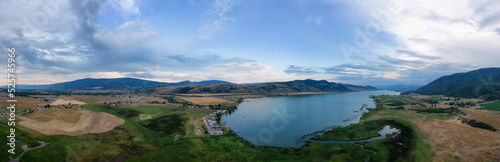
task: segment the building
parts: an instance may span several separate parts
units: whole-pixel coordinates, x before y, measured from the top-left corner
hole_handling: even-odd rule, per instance
[[[214,130],[214,134],[217,135],[222,135],[224,133],[222,129],[220,127],[216,127]]]

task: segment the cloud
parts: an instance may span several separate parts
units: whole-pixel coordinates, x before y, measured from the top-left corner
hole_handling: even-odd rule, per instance
[[[398,42],[396,45],[392,45],[392,49],[405,49],[404,54],[410,57],[432,60],[441,62],[446,61],[457,63],[468,63],[474,65],[480,65],[485,67],[498,65],[495,60],[499,60],[500,56],[495,51],[500,51],[500,46],[495,42],[500,42],[500,38],[496,31],[500,26],[500,6],[499,1],[488,0],[482,1],[464,0],[452,1],[454,0],[434,1],[407,1],[379,0],[377,1],[351,1],[352,5],[356,7],[366,15],[366,22],[374,21],[382,26],[381,31],[394,36],[394,40]],[[387,61],[405,63],[405,61],[399,60],[392,60],[388,57],[381,57]],[[396,53],[386,53],[386,55],[393,57],[404,52],[400,51],[396,51]],[[380,18],[381,13],[385,13],[386,19]],[[401,58],[408,59],[401,56]]]
[[[134,1],[135,0],[114,0],[112,1],[118,2],[119,6],[120,6],[120,10],[126,15],[134,15],[139,14],[139,9]]]
[[[408,50],[396,49],[396,52],[400,54],[404,54],[408,55],[412,57],[423,59],[433,60],[440,59],[440,57],[425,55],[420,54],[416,52],[410,51]]]
[[[322,19],[319,17],[308,16],[307,19],[307,21],[309,21],[313,22],[318,26],[322,24]]]
[[[319,69],[311,68],[313,67],[308,68],[304,68],[299,66],[294,65],[290,65],[283,71],[287,74],[304,75],[317,74],[321,72]]]
[[[118,72],[132,72],[141,71],[144,64],[155,62],[151,50],[145,45],[156,37],[156,33],[149,31],[141,20],[127,21],[115,28],[104,28],[98,22],[100,12],[107,2],[94,0],[78,1],[65,1],[59,0],[46,3],[27,3],[23,1],[12,1],[11,5],[15,7],[1,11],[0,19],[9,22],[18,19],[24,24],[8,23],[16,25],[0,25],[0,38],[0,48],[15,47],[19,53],[18,58],[19,74],[23,76],[34,76],[42,73],[55,75],[77,73]],[[130,2],[114,1],[129,11],[135,12]]]
[[[233,7],[236,3],[232,0],[214,0],[213,4],[212,2],[212,6],[209,10],[210,15],[215,15],[215,17],[210,19],[208,23],[202,24],[198,31],[199,35],[200,38],[205,39],[209,39],[217,32],[223,29],[224,25],[228,22],[234,21],[234,18],[229,17],[228,18],[227,13],[234,9],[233,8]]]
[[[382,62],[371,62],[364,64],[344,64],[328,67],[301,67],[293,65],[289,65],[285,71],[286,74],[305,75],[309,74],[320,75],[330,74],[335,75],[329,79],[339,82],[357,84],[369,84],[373,85],[396,84],[420,84],[418,85],[426,84],[442,76],[460,72],[464,72],[479,68],[476,66],[471,66],[467,64],[449,63],[423,64],[420,66],[411,67],[406,64],[399,64],[393,65],[392,63]]]

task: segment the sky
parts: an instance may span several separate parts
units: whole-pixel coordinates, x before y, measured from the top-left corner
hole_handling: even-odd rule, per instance
[[[499,66],[500,54],[500,2],[480,0],[422,0],[418,1],[384,0],[367,1],[363,0],[170,0],[166,1],[126,0],[42,0],[38,1],[18,0],[0,0],[0,47],[6,54],[8,48],[16,48],[17,84],[49,84],[85,78],[112,78],[131,77],[166,82],[214,80],[223,80],[235,83],[250,83],[312,79],[363,85],[411,84],[424,85],[441,76],[482,68]],[[7,60],[7,55],[0,55],[0,59]],[[0,68],[7,69],[7,64],[0,64]]]

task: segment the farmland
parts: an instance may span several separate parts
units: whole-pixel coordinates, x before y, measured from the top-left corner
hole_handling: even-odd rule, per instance
[[[492,102],[484,104],[484,108],[483,109],[489,110],[500,111],[500,101],[496,101]]]
[[[46,135],[59,135],[57,134],[76,136],[88,133],[99,133],[106,132],[113,129],[115,127],[123,124],[124,122],[121,118],[105,113],[96,113],[91,111],[85,110],[64,110],[52,109],[54,110],[40,111],[30,116],[35,116],[29,118],[21,117],[22,122],[19,122],[20,125],[33,130],[37,131]],[[50,120],[46,120],[47,118],[51,118]]]

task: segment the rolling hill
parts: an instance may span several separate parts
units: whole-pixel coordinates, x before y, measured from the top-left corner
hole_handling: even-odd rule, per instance
[[[416,90],[415,93],[431,95],[444,95],[454,97],[479,98],[490,100],[500,99],[500,68],[485,68],[463,73],[458,73],[446,76],[441,77],[426,85]]]
[[[139,79],[133,78],[122,78],[104,79],[100,79],[86,78],[73,81],[52,84],[46,85],[18,85],[18,89],[39,90],[67,89],[74,90],[103,90],[120,89],[143,88],[153,87],[168,86],[181,86],[204,85],[230,83],[230,82],[215,80],[210,80],[197,82],[185,81],[174,83],[169,83],[153,81]]]
[[[161,87],[157,89],[162,93],[173,93],[188,94],[211,93],[287,93],[310,92],[345,92],[360,91],[377,90],[377,88],[370,86],[360,86],[337,83],[329,82],[325,80],[315,81],[317,80],[294,80],[296,81],[280,82],[272,82],[253,85],[222,84],[219,84],[200,86],[168,87]]]

